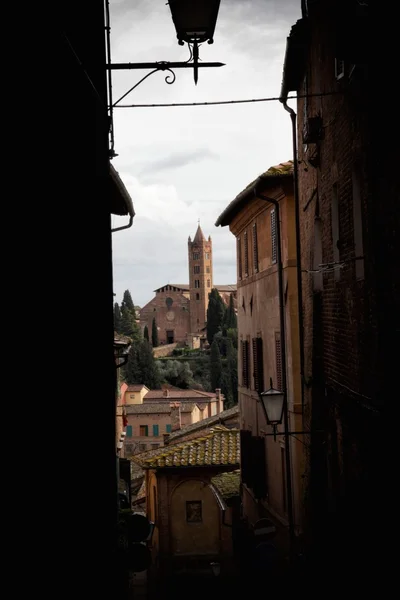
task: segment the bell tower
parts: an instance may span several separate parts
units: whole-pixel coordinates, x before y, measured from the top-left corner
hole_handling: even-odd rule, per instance
[[[188,243],[189,286],[190,288],[190,315],[191,333],[201,333],[206,324],[209,295],[213,286],[212,241],[210,235],[207,241],[203,233],[199,223],[193,242],[189,236]]]

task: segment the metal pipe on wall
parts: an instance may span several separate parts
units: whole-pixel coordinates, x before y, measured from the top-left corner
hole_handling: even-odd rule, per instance
[[[290,548],[290,558],[293,558],[295,543],[294,518],[293,509],[292,480],[290,448],[288,397],[287,388],[286,361],[286,337],[285,314],[283,283],[283,270],[282,255],[281,232],[280,207],[279,202],[260,193],[254,187],[254,193],[257,198],[270,203],[274,205],[276,211],[277,233],[277,256],[280,321],[281,354],[282,368],[282,391],[284,395],[284,410],[285,454],[286,479],[287,497],[288,517]]]

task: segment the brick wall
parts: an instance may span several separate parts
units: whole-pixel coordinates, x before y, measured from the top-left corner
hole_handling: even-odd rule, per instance
[[[305,357],[305,425],[311,429],[322,428],[325,445],[315,445],[309,456],[310,468],[307,475],[310,492],[310,513],[316,522],[328,513],[337,515],[330,523],[318,528],[327,541],[326,528],[336,529],[337,537],[351,529],[359,549],[366,534],[360,532],[376,500],[375,483],[378,473],[378,434],[387,368],[388,350],[382,342],[390,326],[382,315],[391,311],[395,294],[393,250],[383,236],[382,224],[390,241],[394,238],[388,217],[395,198],[375,193],[383,188],[371,155],[378,151],[369,144],[371,131],[369,89],[365,66],[345,63],[343,77],[338,79],[335,74],[335,36],[332,21],[322,11],[328,3],[322,2],[310,8],[311,42],[305,79],[299,93],[338,92],[332,95],[298,100],[299,178]],[[322,138],[317,143],[303,144],[303,126],[306,117],[322,117]],[[337,263],[335,268],[316,274],[310,272],[317,268],[316,263]],[[386,272],[392,276],[382,282],[382,274]],[[384,205],[385,218],[376,208]],[[394,178],[389,171],[385,176],[389,180]],[[378,152],[387,152],[382,144]],[[360,251],[360,233],[362,229],[362,245]],[[397,181],[391,189],[399,189]]]

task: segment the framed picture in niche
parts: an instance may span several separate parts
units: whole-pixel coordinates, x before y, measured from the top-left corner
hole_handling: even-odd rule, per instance
[[[202,522],[202,501],[186,501],[186,521],[189,523],[198,523]]]

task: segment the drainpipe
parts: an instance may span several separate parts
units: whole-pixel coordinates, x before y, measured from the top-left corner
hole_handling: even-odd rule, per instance
[[[296,239],[297,269],[298,308],[299,322],[300,363],[301,391],[301,397],[302,413],[304,417],[304,378],[305,380],[304,365],[305,361],[304,356],[304,327],[303,306],[302,283],[301,256],[300,223],[299,189],[298,176],[297,141],[296,112],[287,105],[287,91],[283,83],[282,86],[280,100],[285,110],[290,114],[292,125],[293,162],[294,184],[295,218]]]
[[[276,211],[277,233],[277,256],[278,278],[279,302],[280,326],[281,350],[282,372],[282,391],[284,395],[284,408],[283,412],[284,420],[285,458],[286,474],[288,518],[290,547],[290,558],[292,562],[294,556],[295,540],[294,521],[292,491],[292,478],[290,448],[288,399],[287,388],[286,363],[286,338],[285,315],[283,284],[283,271],[282,256],[281,233],[280,207],[279,202],[260,193],[254,187],[254,193],[255,197],[274,205]]]
[[[130,228],[132,226],[134,215],[132,215],[131,213],[130,218],[128,225],[127,225],[112,229],[111,230],[112,233]]]

